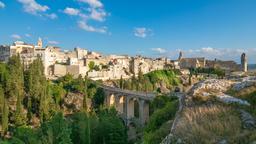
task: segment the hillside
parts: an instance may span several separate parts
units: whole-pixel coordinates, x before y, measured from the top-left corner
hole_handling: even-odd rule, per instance
[[[112,80],[105,82],[106,84],[110,85],[124,89],[148,92],[168,93],[171,91],[175,89],[177,87],[183,86],[181,84],[180,75],[179,71],[171,70],[156,70],[143,75],[140,71],[137,77],[133,76],[132,78],[128,79]]]
[[[183,104],[184,106],[177,124],[176,124],[174,129],[165,139],[162,143],[164,144],[175,143],[179,141],[179,143],[194,143],[201,144],[222,143],[226,144],[231,143],[251,143],[255,142],[256,138],[256,119],[255,110],[256,104],[255,102],[256,98],[255,79],[244,78],[242,81],[219,80],[215,79],[210,79],[202,81],[194,85],[191,89],[186,96]]]

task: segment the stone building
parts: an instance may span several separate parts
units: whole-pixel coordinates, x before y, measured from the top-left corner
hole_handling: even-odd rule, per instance
[[[9,58],[11,54],[10,51],[10,46],[6,45],[0,45],[0,61],[4,62],[8,61]]]
[[[200,68],[198,67],[204,68],[206,63],[206,59],[203,57],[199,58],[181,58],[179,61],[179,67],[182,69],[196,68]]]
[[[239,71],[240,67],[241,66],[234,61],[226,61],[220,60],[214,59],[216,60],[207,60],[206,63],[206,68],[217,68],[225,70],[226,72]]]
[[[208,60],[203,57],[199,58],[183,58],[183,54],[181,51],[179,54],[179,57],[177,61],[174,61],[174,66],[175,64],[176,66],[175,62],[178,63],[180,69],[198,68],[219,68],[225,70],[226,72],[239,71],[240,71],[242,66],[243,71],[246,71],[247,69],[247,59],[245,55],[246,54],[242,54],[241,59],[241,65],[238,64],[234,61],[230,61],[216,60],[218,59],[212,60]]]

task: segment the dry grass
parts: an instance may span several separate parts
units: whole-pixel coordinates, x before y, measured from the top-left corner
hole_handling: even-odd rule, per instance
[[[240,137],[242,137],[243,133],[242,127],[241,125],[241,121],[237,112],[230,107],[219,106],[221,105],[217,106],[206,106],[196,107],[188,109],[188,108],[184,109],[183,114],[175,130],[175,135],[180,138],[184,140],[185,140],[186,143],[199,144],[205,144],[216,143],[224,139],[225,139],[229,142],[232,142],[239,141]]]
[[[243,90],[233,92],[233,95],[237,97],[242,97],[252,93],[256,91],[256,85],[246,88],[242,89]]]

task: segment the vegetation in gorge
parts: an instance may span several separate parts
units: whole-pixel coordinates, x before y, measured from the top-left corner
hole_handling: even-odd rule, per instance
[[[223,78],[225,75],[225,71],[223,69],[217,68],[202,68],[198,67],[200,68],[192,68],[190,69],[190,73],[194,75],[198,75],[198,74],[202,73],[206,74],[211,75],[211,74],[216,75],[219,77]]]
[[[149,121],[145,127],[144,129],[143,142],[149,144],[154,144],[159,143],[170,133],[172,122],[178,109],[178,102],[177,98],[174,98],[166,96],[160,96],[156,98],[155,98],[153,102],[152,101],[151,106],[154,110],[151,116],[150,117]]]
[[[153,71],[144,75],[143,75],[141,71],[139,71],[137,79],[134,75],[131,79],[124,80],[122,77],[119,81],[115,82],[117,83],[117,86],[123,89],[134,90],[139,91],[150,92],[154,91],[161,92],[161,87],[163,86],[168,89],[174,89],[174,87],[180,85],[180,81],[178,77],[178,72],[177,72],[173,70],[155,70],[157,71]]]

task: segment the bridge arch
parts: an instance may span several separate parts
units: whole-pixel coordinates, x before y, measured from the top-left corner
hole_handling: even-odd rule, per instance
[[[131,119],[136,118],[138,118],[140,122],[142,125],[148,120],[149,116],[149,102],[154,99],[155,95],[156,94],[142,93],[141,93],[134,91],[125,90],[117,88],[101,85],[105,93],[105,101],[107,106],[114,106],[118,112],[122,117],[125,121],[128,126],[129,124]]]

